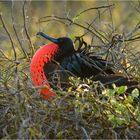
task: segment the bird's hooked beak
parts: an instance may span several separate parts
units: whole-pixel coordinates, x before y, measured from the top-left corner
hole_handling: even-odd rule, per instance
[[[37,35],[39,35],[43,37],[56,44],[60,43],[59,42],[57,38],[55,38],[51,37],[46,34],[45,34],[42,32],[38,32]]]

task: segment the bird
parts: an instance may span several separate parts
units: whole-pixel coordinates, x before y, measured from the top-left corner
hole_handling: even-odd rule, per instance
[[[103,59],[96,56],[88,55],[84,53],[79,49],[75,49],[73,41],[68,37],[63,37],[55,38],[48,35],[42,32],[38,32],[37,35],[41,36],[50,41],[52,43],[49,43],[40,47],[36,52],[33,57],[31,61],[30,68],[31,75],[34,86],[38,87],[38,89],[40,93],[40,95],[43,99],[48,100],[55,97],[56,93],[51,90],[51,87],[58,85],[61,87],[65,87],[68,83],[68,77],[73,75],[82,78],[88,78],[92,76],[94,81],[99,81],[110,87],[111,87],[113,81],[116,85],[128,85],[134,87],[138,86],[138,82],[136,82],[125,77],[121,76],[113,75],[115,74],[113,64]]]

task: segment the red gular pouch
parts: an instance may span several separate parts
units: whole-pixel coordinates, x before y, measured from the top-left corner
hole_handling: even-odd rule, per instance
[[[40,95],[43,99],[48,100],[51,98],[56,96],[56,93],[55,93],[50,90],[50,86],[48,80],[47,82],[47,77],[44,72],[44,68],[43,70],[44,65],[49,63],[53,60],[55,55],[56,55],[57,52],[59,47],[57,47],[59,46],[53,43],[49,43],[49,44],[43,46],[38,49],[34,55],[31,61],[30,68],[31,77],[33,82],[33,85],[36,87],[43,87],[43,89],[38,89],[38,90],[40,93]]]
[[[45,86],[42,90],[41,88],[40,95],[41,97],[46,100],[50,100],[56,97],[56,93],[52,91],[50,91],[50,89],[46,87]]]

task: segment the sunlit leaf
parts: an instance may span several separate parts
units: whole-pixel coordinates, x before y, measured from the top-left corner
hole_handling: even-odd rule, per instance
[[[139,91],[136,87],[132,92],[132,96],[137,98],[139,95]]]

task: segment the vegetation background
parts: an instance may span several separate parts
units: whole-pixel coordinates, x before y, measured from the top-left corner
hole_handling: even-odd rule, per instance
[[[48,102],[40,99],[38,92],[33,86],[31,81],[29,67],[31,59],[34,53],[42,44],[46,44],[47,41],[36,36],[37,31],[42,31],[52,36],[58,37],[63,36],[69,36],[74,40],[76,36],[83,38],[86,43],[94,47],[95,56],[96,54],[106,58],[106,51],[108,46],[114,42],[113,38],[117,35],[121,36],[121,39],[117,39],[118,42],[116,43],[109,54],[109,59],[114,61],[116,65],[116,69],[125,75],[132,76],[140,82],[140,31],[140,1],[114,1],[108,0],[98,1],[94,0],[84,1],[14,1],[0,1],[0,138],[19,138],[72,138],[89,139],[106,138],[110,139],[114,138],[118,139],[122,138],[126,139],[131,138],[140,138],[140,109],[139,100],[136,103],[134,97],[138,97],[138,93],[136,89],[133,93],[133,96],[124,97],[123,100],[116,98],[115,93],[121,94],[126,91],[126,87],[121,87],[119,88],[114,86],[114,90],[106,89],[102,92],[110,99],[106,101],[100,100],[100,95],[93,96],[93,93],[97,92],[95,88],[93,88],[94,82],[88,79],[84,80],[71,78],[72,85],[67,92],[57,90],[58,96],[55,100]]]

